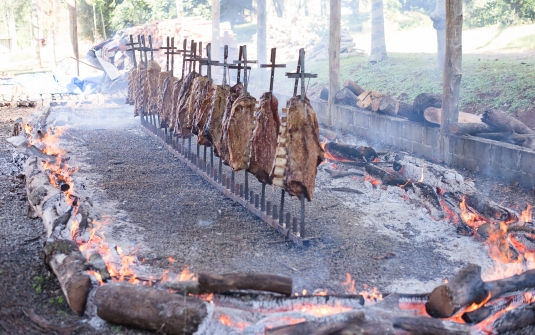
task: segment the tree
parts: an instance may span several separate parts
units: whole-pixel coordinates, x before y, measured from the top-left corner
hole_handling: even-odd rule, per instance
[[[369,61],[373,63],[381,61],[387,58],[385,39],[384,23],[383,4],[383,0],[372,0],[372,10],[371,49]]]
[[[436,0],[436,6],[434,11],[430,15],[430,17],[433,22],[433,26],[437,33],[437,67],[440,72],[442,72],[444,68],[445,47],[446,39],[446,35],[445,31],[446,25],[446,15],[445,0]]]

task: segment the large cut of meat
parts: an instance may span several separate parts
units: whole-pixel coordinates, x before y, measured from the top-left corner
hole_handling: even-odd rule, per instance
[[[168,123],[169,117],[173,110],[174,101],[173,100],[173,87],[176,82],[178,82],[178,78],[174,77],[170,77],[167,81],[167,85],[164,85],[165,89],[163,93],[163,97],[162,106],[160,117],[160,124],[162,128],[167,128],[170,124]]]
[[[183,80],[181,79],[173,83],[172,88],[172,105],[170,111],[170,113],[168,119],[169,128],[173,130],[173,125],[175,124],[177,115],[176,114],[176,109],[177,109],[179,93],[182,85]]]
[[[134,116],[138,116],[142,114],[143,108],[144,86],[144,79],[146,75],[145,64],[142,62],[138,64],[137,73],[134,81],[133,92],[132,90],[134,102]]]
[[[193,130],[195,115],[199,109],[201,103],[203,99],[203,92],[204,88],[208,82],[208,77],[199,76],[194,80],[189,97],[188,101],[187,112],[185,118],[185,128]],[[196,130],[191,132],[196,133]]]
[[[269,92],[265,92],[260,99],[260,104],[256,110],[255,115],[255,128],[253,132],[251,155],[248,171],[255,175],[260,182],[264,183],[271,184],[270,174],[273,166],[277,145],[277,139],[280,123],[278,112],[278,99]]]
[[[198,137],[197,140],[199,145],[211,146],[211,143],[207,137],[205,136],[203,131],[207,122],[214,105],[214,99],[217,86],[214,82],[205,85],[203,96],[203,100],[199,110],[196,114],[193,130],[194,128],[197,132]]]
[[[135,83],[137,79],[137,68],[133,67],[129,72],[128,77],[128,90],[127,94],[126,103],[130,105],[134,105],[135,101],[134,96],[135,96],[134,91],[135,93]]]
[[[216,156],[220,156],[218,150],[220,143],[222,131],[222,121],[225,110],[226,102],[230,92],[228,85],[224,90],[222,86],[216,86],[214,94],[210,111],[202,133],[203,138],[204,137],[213,145]]]
[[[169,77],[170,72],[166,71],[164,72],[160,72],[158,80],[157,104],[156,107],[155,114],[161,115],[162,111],[163,103],[164,96],[166,88],[170,80]]]
[[[324,151],[321,146],[319,140],[319,128],[315,113],[308,100],[301,102],[301,96],[294,96],[287,103],[286,116],[283,115],[279,129],[278,145],[276,151],[276,157],[271,175],[273,184],[284,188],[292,195],[300,196],[304,195],[310,202],[313,195],[317,170],[317,166],[324,160]]]
[[[194,80],[200,75],[195,72],[190,72],[183,81],[179,92],[178,99],[175,111],[175,121],[173,127],[176,136],[183,137],[187,137],[191,136],[191,131],[185,127],[185,118],[187,111],[189,97],[191,92]]]
[[[155,114],[156,112],[158,96],[158,84],[159,76],[161,69],[158,63],[153,60],[149,60],[148,65],[146,83],[146,89],[147,95],[145,106],[145,110],[147,114]]]
[[[231,87],[227,98],[225,106],[225,110],[222,118],[221,135],[220,139],[216,148],[219,156],[226,165],[229,165],[230,159],[230,155],[228,149],[228,138],[226,130],[229,122],[233,104],[239,97],[243,89],[243,84],[239,83]]]
[[[251,152],[251,142],[253,133],[255,126],[255,116],[254,118],[257,100],[251,96],[240,96],[234,103],[229,118],[228,123],[225,129],[227,136],[227,142],[230,159],[229,163],[234,172],[248,168]]]

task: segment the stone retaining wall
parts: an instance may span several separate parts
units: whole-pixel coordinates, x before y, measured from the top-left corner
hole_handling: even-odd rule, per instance
[[[535,152],[519,146],[472,136],[464,136],[450,135],[446,150],[446,163],[455,167],[465,168],[471,171],[480,172],[486,175],[498,178],[511,183],[517,182],[524,188],[535,188]],[[439,160],[439,149],[438,144],[439,128],[428,126],[401,118],[371,112],[354,107],[337,105],[332,114],[332,126],[353,133],[371,140],[398,147],[410,153],[420,155],[433,160]],[[326,124],[327,108],[327,103],[323,101],[313,100],[311,102],[320,123]],[[276,94],[279,100],[279,106],[285,106],[285,101],[291,97],[281,94]]]

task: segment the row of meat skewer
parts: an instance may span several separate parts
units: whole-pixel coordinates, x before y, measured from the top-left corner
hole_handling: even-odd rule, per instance
[[[246,170],[256,176],[260,182],[281,187],[291,195],[304,196],[310,201],[313,197],[317,167],[324,160],[324,153],[319,138],[319,128],[316,115],[308,99],[295,96],[288,101],[280,116],[278,110],[278,101],[271,91],[262,94],[259,101],[244,90],[243,83],[238,83],[233,86],[216,85],[212,80],[193,71],[188,74],[182,79],[172,76],[169,71],[162,71],[158,63],[153,60],[141,62],[129,72],[127,104],[134,105],[134,116],[159,115],[160,127],[167,128],[175,137],[186,138],[196,135],[198,144],[213,147],[214,154],[235,171]]]

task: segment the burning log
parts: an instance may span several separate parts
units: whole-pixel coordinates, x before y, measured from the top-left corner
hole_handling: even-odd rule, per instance
[[[434,289],[430,295],[429,300],[426,304],[426,312],[431,316],[437,318],[447,318],[452,316],[463,307],[473,303],[480,304],[490,297],[489,292],[485,289],[485,285],[481,278],[481,266],[470,264],[463,269],[449,282]]]
[[[372,164],[365,164],[365,169],[367,173],[381,180],[382,184],[385,185],[398,186],[407,185],[407,186],[411,184],[410,180],[404,178],[399,176],[394,175]]]
[[[412,335],[426,335],[430,334],[437,335],[470,335],[470,326],[451,321],[447,321],[423,317],[399,317],[394,319],[393,325],[396,329],[400,329],[405,331]]]
[[[332,178],[340,178],[348,176],[363,176],[363,174],[359,172],[355,171],[345,171],[335,170],[325,169],[326,172],[330,174]]]
[[[493,323],[492,328],[496,334],[501,334],[511,330],[520,329],[532,324],[535,324],[535,303],[530,303],[530,304],[513,309],[506,312],[497,318]]]
[[[100,274],[101,278],[102,281],[105,282],[111,279],[111,277],[108,270],[105,262],[102,257],[98,252],[95,252],[90,255],[88,267],[96,271]]]
[[[358,96],[364,92],[365,90],[356,83],[349,79],[345,81],[343,85],[344,87],[349,89],[354,95]]]
[[[25,166],[26,184],[27,196],[29,205],[32,209],[42,220],[47,232],[47,237],[51,236],[56,228],[66,221],[64,215],[69,219],[70,215],[68,211],[70,208],[64,200],[65,198],[62,192],[58,189],[51,185],[50,180],[46,173],[42,170],[41,161],[36,157],[30,157],[27,161]]]
[[[477,133],[473,135],[476,136],[493,140],[505,142],[525,147],[530,149],[535,150],[535,134],[517,134],[513,132],[497,133],[492,133]]]
[[[417,96],[413,102],[413,108],[415,112],[419,115],[423,116],[425,110],[430,107],[441,108],[442,102],[442,95],[440,94],[422,93]]]
[[[436,124],[440,124],[441,116],[442,112],[441,109],[433,107],[428,107],[424,112],[424,116],[425,120],[431,123]],[[480,117],[473,114],[466,113],[462,112],[459,112],[459,116],[458,123],[482,123]]]
[[[466,204],[474,209],[479,213],[491,220],[495,222],[505,222],[509,223],[518,221],[518,214],[511,210],[496,203],[480,193],[472,193],[470,194],[465,194],[464,197]]]
[[[498,129],[516,133],[519,134],[535,134],[535,132],[525,125],[525,124],[511,116],[501,111],[495,110],[494,111],[486,111],[483,115],[482,121],[485,123],[495,127]]]
[[[356,106],[357,102],[357,96],[348,88],[343,88],[343,89],[336,93],[335,99],[335,103],[338,104],[346,105],[351,106]]]
[[[47,264],[56,276],[59,282],[67,302],[73,311],[79,315],[83,315],[88,294],[91,287],[91,282],[90,278],[84,271],[85,259],[79,250],[77,245],[74,241],[64,240],[57,240],[50,243],[47,243],[43,250],[45,264]]]
[[[40,159],[48,162],[51,164],[55,164],[57,159],[57,157],[50,155],[45,154],[34,145],[31,145],[26,149],[29,156],[34,156]]]
[[[207,306],[201,299],[174,294],[165,290],[160,290],[153,288],[123,283],[114,283],[100,286],[96,289],[95,298],[95,303],[97,307],[97,313],[99,317],[111,323],[153,331],[158,331],[164,333],[181,335],[195,333],[201,323],[207,315]]]
[[[479,137],[478,133],[491,133],[497,129],[492,126],[488,125],[484,123],[464,123],[454,122],[450,124],[450,133],[461,135],[474,135]]]
[[[263,274],[226,274],[222,275],[208,274],[199,274],[198,280],[201,293],[213,293],[234,290],[251,290],[264,291],[278,293],[288,296],[292,294],[293,287],[291,278],[282,276]]]
[[[329,153],[329,155],[333,156],[339,159],[345,159],[351,161],[358,161],[371,162],[378,156],[373,148],[364,146],[356,146],[347,144],[343,144],[334,142],[327,142],[324,146],[324,150]]]

